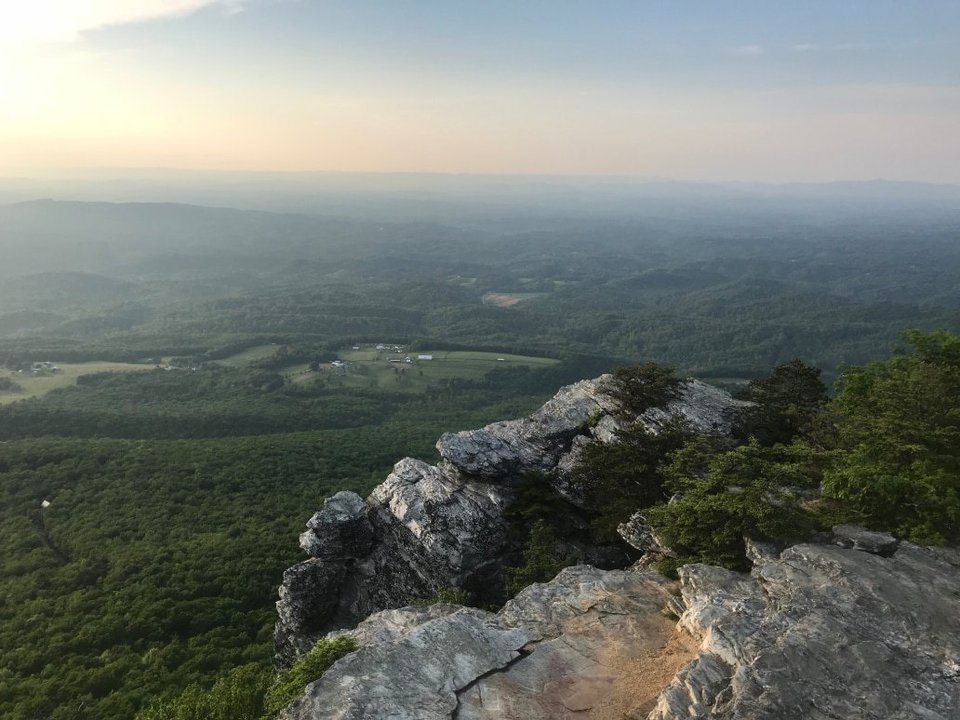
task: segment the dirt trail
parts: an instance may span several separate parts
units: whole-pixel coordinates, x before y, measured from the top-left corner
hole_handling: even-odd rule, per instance
[[[613,644],[602,660],[602,664],[617,675],[612,687],[606,687],[602,697],[598,698],[589,713],[590,720],[624,720],[628,718],[645,717],[653,709],[660,694],[670,683],[678,671],[696,657],[700,644],[687,633],[677,630],[673,621],[663,616],[662,620],[667,639],[661,647],[644,651],[638,655],[626,652],[624,646]]]

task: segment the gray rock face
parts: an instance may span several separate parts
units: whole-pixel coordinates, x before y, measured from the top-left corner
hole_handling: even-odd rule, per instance
[[[445,616],[414,624],[388,641],[366,646],[335,663],[320,680],[308,686],[304,694],[280,714],[281,720],[357,719],[428,720],[435,718],[450,718],[457,706],[457,691],[488,672],[505,666],[519,656],[519,650],[530,640],[523,630],[498,626],[488,612],[463,607]]]
[[[506,490],[491,484],[467,481],[459,474],[429,465],[421,461],[408,458],[399,462],[383,484],[377,487],[370,496],[370,502],[380,509],[383,521],[400,526],[416,540],[417,555],[409,559],[421,567],[423,575],[438,575],[452,585],[462,574],[483,563],[502,545],[507,528],[502,515],[510,497]]]
[[[604,375],[597,379],[582,381],[561,389],[556,396],[531,416],[522,419],[495,423],[478,430],[444,434],[437,443],[437,449],[444,459],[467,475],[491,478],[503,477],[526,471],[552,471],[561,462],[574,437],[587,429],[594,440],[607,443],[616,442],[616,432],[623,424],[614,416],[620,409],[619,403],[607,393],[605,388],[612,376]],[[729,434],[737,408],[750,404],[734,399],[724,391],[697,380],[687,380],[683,384],[679,398],[666,407],[648,410],[638,419],[651,429],[657,430],[673,418],[681,418],[697,433]]]
[[[618,525],[617,532],[626,543],[642,553],[654,550],[660,550],[661,546],[654,536],[653,532],[641,512],[636,512],[625,522]]]
[[[693,432],[704,434],[729,435],[738,410],[752,403],[733,399],[727,392],[696,379],[686,380],[681,389],[680,397],[665,408],[655,408],[648,410],[639,419],[652,430],[657,430],[674,418],[681,418]]]
[[[617,665],[663,648],[673,631],[672,623],[658,612],[670,595],[670,584],[660,576],[579,566],[564,570],[551,583],[532,585],[496,615],[478,610],[447,605],[386,611],[374,615],[350,633],[363,648],[336,663],[280,716],[285,720],[394,718],[398,720],[469,719],[537,720],[583,717],[583,712],[610,702],[612,687],[625,671]],[[693,649],[674,659],[678,664],[693,654]]]
[[[828,545],[797,545],[777,556],[758,552],[751,577],[699,564],[681,569],[685,611],[679,624],[703,641],[700,657],[684,669],[661,697],[651,720],[703,718],[730,720],[837,720],[855,718],[878,720],[917,718],[944,720],[960,717],[960,553],[902,545],[891,558]]]
[[[353,493],[342,492],[327,500],[323,508],[312,517],[299,543],[312,560],[285,579],[278,608],[279,619],[275,634],[275,656],[277,665],[288,666],[323,633],[353,626],[371,613],[408,604],[412,599],[434,596],[438,590],[453,586],[466,588],[491,601],[503,601],[502,561],[509,536],[503,513],[513,499],[509,479],[525,471],[550,472],[554,487],[576,505],[583,500],[565,476],[586,444],[615,441],[624,420],[615,415],[620,406],[604,390],[609,375],[564,387],[538,411],[526,418],[489,425],[481,430],[443,435],[437,445],[443,460],[437,467],[409,457],[398,462],[386,480],[364,501]],[[686,382],[681,398],[662,411],[647,411],[641,420],[655,429],[673,415],[684,417],[695,427],[714,432],[730,427],[727,419],[739,404],[728,395],[696,381]],[[594,562],[608,562],[604,553],[584,552]]]
[[[886,556],[892,555],[899,546],[898,540],[888,533],[870,531],[857,527],[845,525],[833,526],[834,542],[839,546]]]
[[[417,597],[430,597],[442,588],[483,583],[485,573],[506,542],[507,526],[501,515],[510,495],[506,489],[489,484],[468,481],[454,471],[407,457],[399,462],[385,481],[364,501],[353,493],[339,492],[308,523],[309,530],[301,535],[301,547],[314,558],[288,570],[281,588],[274,642],[276,664],[288,667],[323,634],[333,629],[349,627],[380,609],[404,606]]]
[[[323,509],[316,513],[307,523],[308,530],[300,535],[300,546],[310,557],[331,560],[352,559],[366,555],[370,548],[373,534],[373,528],[367,517],[367,506],[359,496],[351,492],[341,491],[325,501]]]
[[[571,441],[591,419],[614,412],[619,408],[617,402],[604,392],[603,386],[610,376],[602,376],[594,380],[585,380],[563,388],[539,410],[527,418],[490,424],[479,430],[443,434],[436,445],[442,458],[467,475],[489,478],[497,478],[528,471],[548,471],[554,468]]]
[[[280,716],[285,720],[396,718],[400,720],[545,720],[549,718],[647,718],[651,720],[907,720],[953,720],[960,716],[960,551],[920,548],[903,542],[891,557],[831,545],[798,545],[779,552],[767,545],[752,545],[755,567],[750,575],[702,564],[681,569],[682,613],[679,623],[667,618],[662,608],[676,606],[672,583],[651,572],[603,571],[587,566],[568,567],[549,583],[532,585],[494,614],[447,604],[380,612],[350,631],[362,648],[339,661]]]
[[[336,607],[338,598],[327,589],[339,586],[344,576],[344,564],[311,559],[288,568],[284,573],[279,592],[279,599],[276,605],[278,618],[274,636],[274,651],[282,666],[289,666],[300,656],[308,651],[322,634],[321,630]]]

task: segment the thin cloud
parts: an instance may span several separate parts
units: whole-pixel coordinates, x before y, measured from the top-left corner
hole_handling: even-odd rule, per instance
[[[793,51],[802,53],[809,52],[813,52],[819,50],[820,48],[819,44],[808,43],[798,43],[793,46]]]
[[[27,46],[35,43],[70,42],[79,38],[83,32],[105,26],[187,15],[207,6],[220,5],[232,11],[251,0],[29,0],[29,2],[7,2],[0,12],[0,47]]]
[[[729,52],[734,55],[748,57],[755,57],[764,54],[764,48],[759,45],[743,45],[730,48]]]

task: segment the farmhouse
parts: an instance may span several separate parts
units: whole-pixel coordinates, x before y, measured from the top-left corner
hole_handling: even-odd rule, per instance
[[[428,361],[433,360],[433,355],[427,354],[421,354],[417,356],[417,360]]]

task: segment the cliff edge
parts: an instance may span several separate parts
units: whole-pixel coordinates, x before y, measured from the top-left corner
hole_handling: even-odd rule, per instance
[[[429,598],[445,588],[463,588],[484,604],[502,604],[506,599],[503,561],[510,541],[504,513],[514,500],[514,482],[528,472],[543,473],[556,490],[574,505],[582,501],[567,481],[567,472],[586,443],[616,441],[616,430],[625,423],[638,420],[654,431],[673,418],[682,418],[694,431],[728,434],[737,408],[743,404],[720,390],[694,379],[683,382],[677,399],[662,408],[652,408],[638,417],[624,417],[619,402],[607,391],[610,375],[568,385],[527,418],[494,423],[478,430],[444,434],[436,445],[442,460],[435,466],[413,458],[403,458],[366,500],[349,491],[335,494],[309,521],[299,541],[309,559],[286,570],[281,588],[275,637],[275,659],[278,666],[289,666],[328,631],[352,627],[376,611],[401,607],[418,598]],[[627,564],[630,558],[619,549],[583,548],[584,559],[594,564]]]
[[[628,569],[604,569],[586,563],[563,569],[552,581],[529,586],[495,613],[457,605],[409,606],[410,601],[453,586],[493,598],[502,590],[503,559],[510,541],[504,514],[514,500],[515,480],[530,472],[541,473],[573,506],[582,500],[566,480],[579,452],[589,443],[613,443],[622,424],[639,421],[655,432],[676,417],[700,433],[728,434],[739,403],[725,393],[697,381],[685,381],[677,400],[633,418],[624,417],[604,377],[567,386],[532,416],[442,437],[437,445],[442,460],[436,465],[405,457],[366,500],[345,491],[334,496],[311,518],[300,540],[309,559],[287,570],[281,587],[275,640],[277,665],[289,666],[323,636],[351,635],[360,648],[339,660],[280,715],[283,720],[372,719],[545,720],[549,718],[680,720],[904,719],[947,720],[960,717],[960,552],[901,543],[889,535],[840,525],[814,542],[785,548],[749,543],[750,574],[695,563],[681,568],[679,581],[671,581],[637,563]],[[638,515],[619,527],[625,541],[642,551],[657,544]]]

